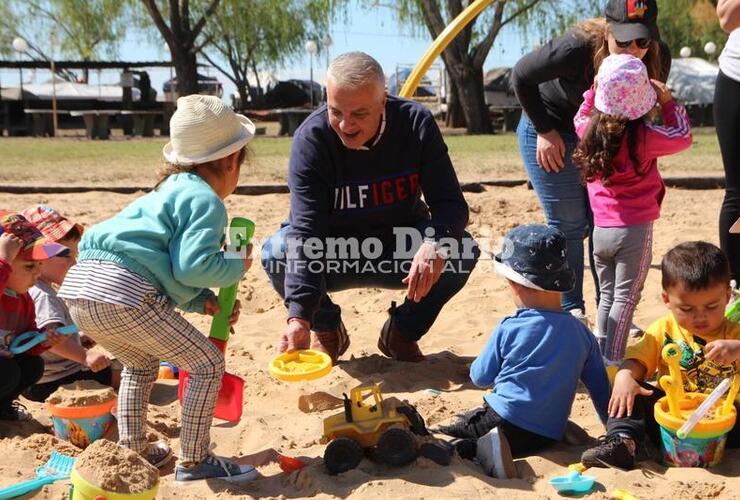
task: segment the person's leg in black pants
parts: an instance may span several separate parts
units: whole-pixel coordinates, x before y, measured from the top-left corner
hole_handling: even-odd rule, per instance
[[[499,415],[489,405],[485,404],[483,406],[461,415],[455,422],[447,426],[440,426],[437,430],[442,433],[460,439],[475,441],[497,427],[502,430],[508,441],[513,457],[526,456],[543,449],[555,442],[554,440],[523,429],[509,422]]]
[[[607,426],[607,432],[606,439],[597,446],[587,450],[582,455],[581,462],[588,467],[603,467],[607,464],[626,469],[634,468],[635,453],[643,448],[650,449],[658,449],[660,445],[660,428],[654,417],[654,404],[666,394],[656,386],[642,382],[641,386],[654,392],[649,396],[636,395],[631,415],[619,418],[608,417]]]
[[[44,360],[39,356],[23,354],[10,358],[0,358],[0,420],[19,420],[26,419],[25,412],[19,409],[16,400],[23,390],[37,382],[43,374],[44,368]]]
[[[23,391],[23,396],[30,400],[38,402],[43,402],[61,386],[83,380],[93,380],[107,386],[112,386],[112,369],[109,367],[97,372],[85,370],[81,370],[72,374],[57,380],[45,383],[32,385]]]
[[[731,270],[731,277],[740,286],[740,234],[730,234],[729,230],[732,225],[740,216],[740,140],[738,140],[738,131],[740,131],[740,82],[734,80],[725,75],[720,71],[716,83],[714,106],[714,120],[724,167],[726,183],[726,191],[719,218],[720,246],[729,258]]]

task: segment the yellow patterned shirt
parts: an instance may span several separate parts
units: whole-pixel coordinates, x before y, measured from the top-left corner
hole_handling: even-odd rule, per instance
[[[740,340],[740,324],[727,321],[716,331],[702,337],[694,335],[678,325],[671,313],[653,322],[643,336],[637,343],[628,347],[624,359],[633,359],[642,363],[646,368],[646,379],[651,377],[657,371],[658,381],[661,376],[669,374],[668,366],[661,357],[661,353],[664,346],[670,343],[675,343],[682,351],[680,365],[685,390],[689,392],[710,392],[724,379],[733,375],[737,371],[736,362],[729,365],[719,365],[704,358],[704,346],[711,341],[725,339],[731,339]],[[735,401],[740,404],[740,393]]]

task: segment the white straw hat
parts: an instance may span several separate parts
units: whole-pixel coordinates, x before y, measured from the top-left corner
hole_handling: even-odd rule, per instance
[[[177,108],[170,121],[170,141],[163,147],[163,156],[168,163],[179,165],[188,165],[204,163],[225,157],[239,150],[254,136],[255,126],[248,118],[229,109],[219,97],[195,94],[178,98]]]

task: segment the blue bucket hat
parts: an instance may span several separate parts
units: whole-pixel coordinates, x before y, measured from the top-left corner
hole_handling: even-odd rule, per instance
[[[496,271],[508,279],[526,287],[542,291],[565,292],[573,288],[575,281],[575,274],[569,267],[567,262],[566,237],[560,230],[550,226],[539,224],[520,225],[508,232],[505,237],[502,252],[495,256]]]

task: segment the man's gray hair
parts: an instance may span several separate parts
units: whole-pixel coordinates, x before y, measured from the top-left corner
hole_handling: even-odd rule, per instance
[[[378,83],[383,89],[385,86],[385,77],[381,66],[374,58],[364,52],[356,51],[341,54],[331,62],[327,71],[327,77],[333,79],[336,84],[341,87],[355,88],[364,86],[370,83]]]

